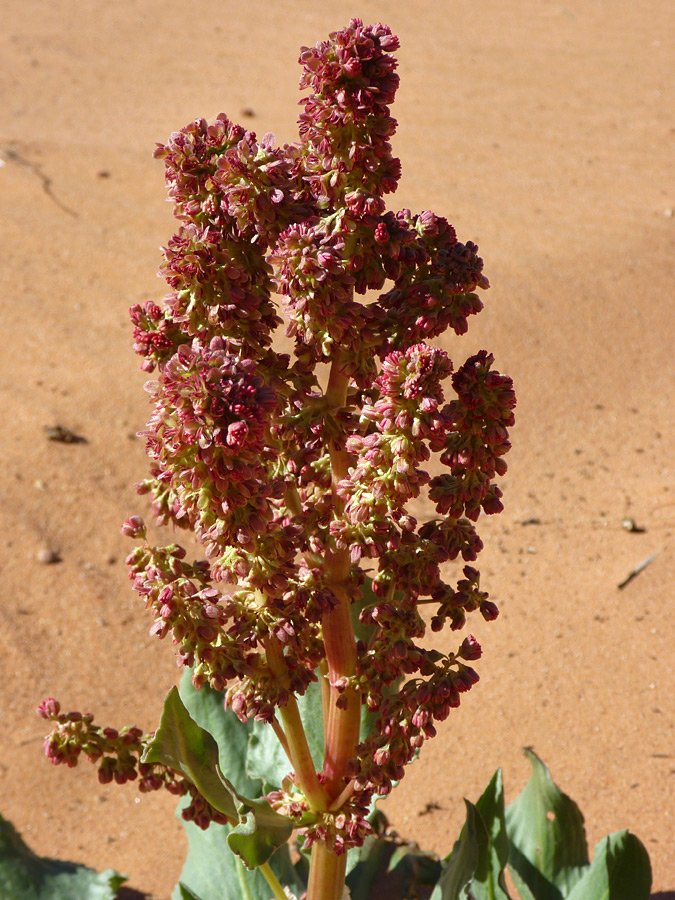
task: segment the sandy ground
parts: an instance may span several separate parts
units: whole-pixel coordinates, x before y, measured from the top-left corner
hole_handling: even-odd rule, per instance
[[[396,148],[404,174],[393,208],[432,209],[453,221],[461,238],[479,242],[492,288],[466,339],[446,341],[458,361],[485,346],[516,382],[520,404],[505,488],[507,511],[484,526],[483,579],[503,610],[499,621],[475,630],[485,649],[480,683],[425,750],[385,809],[399,832],[444,855],[462,822],[462,797],[476,798],[496,767],[503,766],[509,798],[522,788],[529,771],[520,747],[532,745],[585,812],[590,842],[624,826],[639,834],[652,856],[656,897],[675,897],[675,692],[673,611],[675,488],[673,395],[675,320],[673,313],[673,80],[675,23],[668,0],[513,0],[330,3],[145,0],[5,0],[0,38],[0,198],[2,221],[2,454],[0,656],[0,809],[38,853],[118,869],[130,875],[128,896],[167,900],[181,868],[185,846],[172,799],[98,785],[93,768],[52,769],[41,754],[44,725],[33,709],[47,695],[59,697],[66,707],[93,710],[101,722],[155,727],[165,693],[176,678],[171,648],[147,636],[148,621],[126,578],[121,520],[145,509],[133,486],[147,471],[142,442],[134,438],[149,412],[130,338],[127,307],[162,295],[158,248],[174,230],[153,145],[198,115],[255,113],[245,124],[285,142],[296,138],[298,50],[346,23],[350,15],[387,22],[401,38]],[[44,428],[58,423],[86,437],[87,443],[68,445],[47,440]],[[621,591],[617,586],[636,565],[652,555],[653,561]],[[59,554],[54,565],[38,561],[48,550]],[[640,530],[621,527],[629,516]]]

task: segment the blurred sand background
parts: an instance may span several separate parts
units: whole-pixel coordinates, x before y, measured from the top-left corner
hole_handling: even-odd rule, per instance
[[[484,523],[483,582],[503,611],[500,620],[471,626],[484,646],[480,683],[440,730],[384,809],[399,833],[444,856],[464,819],[462,796],[475,800],[497,766],[503,766],[509,800],[523,787],[530,770],[520,748],[531,744],[585,813],[590,846],[607,833],[627,826],[642,838],[652,857],[656,895],[675,897],[675,627],[673,623],[675,480],[673,245],[675,182],[673,175],[675,24],[669,0],[513,0],[330,3],[145,0],[5,0],[0,35],[0,160],[2,349],[0,356],[2,407],[0,674],[0,809],[37,853],[127,872],[129,897],[168,900],[186,852],[172,797],[98,785],[93,767],[52,768],[41,753],[44,724],[33,712],[40,699],[53,694],[68,708],[93,711],[100,723],[155,728],[164,696],[177,677],[171,646],[148,636],[149,619],[127,581],[124,558],[131,544],[118,533],[123,518],[147,508],[133,487],[147,472],[142,440],[133,438],[150,414],[126,313],[129,305],[163,296],[158,249],[174,230],[153,145],[194,118],[223,112],[261,134],[273,130],[279,143],[296,139],[298,51],[346,24],[351,15],[389,24],[401,40],[395,150],[404,175],[390,208],[432,209],[455,224],[460,239],[478,242],[492,287],[466,338],[444,342],[458,362],[485,346],[515,381],[519,402],[505,489],[506,512]],[[50,442],[43,428],[60,424],[87,438],[81,445]],[[656,556],[623,590],[617,587],[638,564]],[[454,635],[442,635],[440,645],[454,647]]]

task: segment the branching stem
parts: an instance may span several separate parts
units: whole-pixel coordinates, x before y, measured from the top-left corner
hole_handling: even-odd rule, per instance
[[[319,781],[314,762],[312,758],[297,702],[294,694],[290,693],[286,705],[278,707],[286,742],[285,749],[293,767],[300,787],[311,807],[319,811],[326,811],[331,801],[326,791]],[[265,645],[268,663],[272,672],[281,684],[285,684],[289,678],[279,643],[274,640],[268,640]]]
[[[272,727],[288,758],[292,766],[293,764],[291,757],[288,741],[283,728],[275,717],[271,722]]]
[[[281,884],[268,863],[263,863],[259,868],[274,893],[275,900],[289,900]]]
[[[355,788],[355,781],[351,780],[339,795],[332,803],[330,807],[330,812],[335,812],[342,808],[344,805],[350,798],[354,792]]]

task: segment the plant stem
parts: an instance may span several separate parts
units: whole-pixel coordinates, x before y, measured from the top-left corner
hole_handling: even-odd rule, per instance
[[[340,678],[354,676],[356,664],[356,645],[351,619],[348,596],[340,591],[336,591],[339,597],[342,593],[340,604],[322,618],[324,645],[329,671],[330,687],[323,774],[326,779],[326,788],[333,799],[342,790],[348,762],[354,755],[359,738],[360,724],[360,695],[352,688],[348,688],[341,693],[333,684]]]
[[[307,900],[342,900],[344,889],[347,858],[347,853],[338,856],[329,850],[323,842],[318,841],[312,845]]]
[[[281,884],[268,863],[263,863],[259,868],[274,893],[275,900],[288,900],[287,896]]]
[[[324,748],[326,744],[328,733],[328,714],[330,707],[330,690],[328,668],[328,664],[324,658],[319,665],[319,674],[321,686],[321,695],[323,715],[324,739]]]
[[[347,802],[354,792],[355,788],[355,781],[352,779],[333,802],[330,807],[330,812],[336,812]]]
[[[281,725],[275,717],[270,723],[292,766],[293,764],[287,738]]]
[[[331,586],[338,599],[338,605],[322,616],[322,629],[330,688],[328,698],[324,697],[324,716],[326,741],[323,773],[326,779],[326,788],[333,799],[341,792],[349,760],[353,757],[359,739],[360,721],[360,695],[351,687],[341,692],[335,686],[341,679],[353,677],[356,669],[356,644],[351,618],[349,593],[344,589],[350,574],[350,558],[348,549],[339,549],[326,554],[325,567],[326,583]],[[329,409],[338,410],[346,406],[349,377],[341,371],[343,361],[339,352],[333,359],[325,396]],[[335,489],[338,482],[348,474],[348,454],[344,450],[331,445],[330,452],[333,486],[333,502],[336,515],[342,515],[344,504]]]
[[[288,743],[289,754],[294,766],[299,785],[311,807],[319,811],[326,811],[330,802],[326,791],[319,781],[300,716],[295,695],[290,695],[288,703],[284,707],[280,707],[279,711]]]
[[[342,679],[355,675],[357,654],[355,637],[351,620],[350,595],[347,589],[350,573],[350,557],[348,549],[337,549],[326,553],[324,569],[325,583],[331,587],[338,601],[336,606],[322,616],[322,631],[325,659],[321,666],[325,746],[323,773],[330,803],[342,798],[349,760],[354,756],[360,729],[360,694],[351,686],[339,692],[338,687]],[[347,854],[337,855],[320,840],[312,845],[307,900],[341,900],[344,890]],[[346,407],[349,378],[341,370],[342,360],[339,352],[333,359],[325,396],[327,406],[332,412]],[[338,517],[344,513],[344,503],[337,493],[336,486],[348,473],[349,456],[344,449],[331,444],[329,448],[332,476],[334,514]]]
[[[280,706],[278,710],[287,744],[278,736],[292,764],[301,789],[311,807],[319,811],[327,810],[330,800],[326,791],[319,781],[307,740],[294,693],[290,693],[286,706]],[[285,684],[289,678],[279,643],[272,639],[265,643],[267,661],[273,674],[281,684]]]

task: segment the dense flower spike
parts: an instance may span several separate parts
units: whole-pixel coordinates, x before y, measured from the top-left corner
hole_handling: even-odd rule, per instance
[[[399,82],[395,59],[389,54],[399,46],[398,40],[385,25],[365,26],[359,19],[352,19],[349,26],[313,48],[303,48],[300,59],[304,72],[299,86],[312,88],[300,118],[301,156],[306,179],[320,208],[341,207],[356,215],[378,216],[385,211],[381,195],[394,191],[400,176],[400,162],[392,157],[389,139],[395,131],[396,123],[389,114],[389,105],[393,102]]]
[[[223,116],[196,120],[158,147],[179,228],[166,245],[161,272],[170,289],[162,302],[133,306],[134,348],[157,378],[147,386],[154,409],[145,433],[152,474],[138,489],[151,495],[155,520],[191,531],[208,561],[190,564],[181,546],[150,547],[142,519],[132,515],[122,532],[143,542],[127,559],[135,588],[152,616],[151,633],[174,642],[179,664],[191,667],[194,686],[211,685],[240,719],[270,723],[285,748],[292,773],[267,799],[303,833],[306,846],[341,856],[370,833],[366,818],[372,796],[387,794],[420,748],[479,678],[470,664],[482,655],[475,637],[465,637],[454,654],[428,649],[426,630],[461,629],[475,611],[489,622],[498,614],[473,566],[483,546],[476,524],[481,513],[498,514],[515,399],[511,380],[493,369],[494,357],[481,349],[456,369],[445,351],[429,343],[449,329],[462,336],[483,304],[475,291],[489,287],[476,244],[460,242],[450,222],[432,212],[386,211],[385,198],[397,188],[402,168],[390,145],[397,126],[389,111],[398,87],[395,35],[384,25],[352,21],[301,55],[303,100],[297,145],[276,146],[272,134],[260,138]],[[161,787],[193,797],[184,814],[204,827],[218,816],[180,775],[138,763],[145,737],[136,729],[98,729],[89,715],[63,714],[50,699],[39,710],[54,726],[44,748],[52,762],[74,765],[82,752],[98,764],[102,780],[139,780],[147,791]],[[323,771],[315,772],[295,700],[317,681],[321,683],[326,747]],[[437,516],[419,524],[410,507],[419,498],[432,501]],[[359,717],[363,705],[375,716],[375,730],[359,739]],[[282,322],[293,345],[292,356],[274,349]]]

